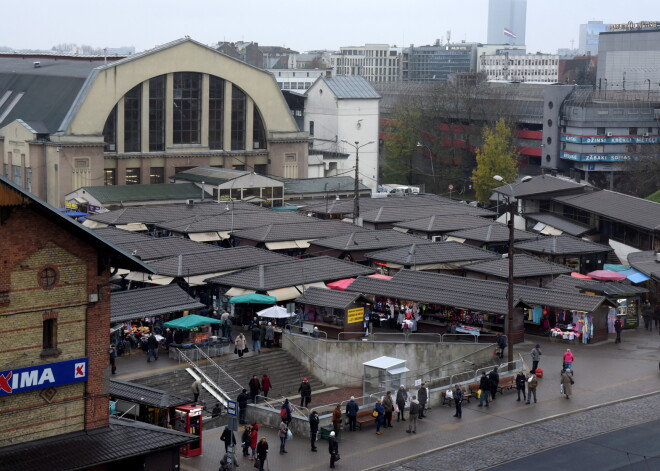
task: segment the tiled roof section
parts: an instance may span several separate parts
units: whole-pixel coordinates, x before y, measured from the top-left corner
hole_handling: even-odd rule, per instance
[[[451,232],[447,234],[448,236],[486,243],[493,242],[508,242],[509,238],[509,230],[506,225],[498,223],[494,223],[489,225],[476,228],[469,229]],[[516,229],[514,231],[514,241],[534,239],[539,235]]]
[[[337,309],[345,309],[351,304],[357,300],[361,295],[358,293],[313,287],[309,287],[302,295],[294,301],[299,303],[332,308]]]
[[[160,315],[194,309],[202,309],[204,305],[192,298],[180,287],[175,284],[115,292],[111,293],[111,322],[120,322],[147,317]]]
[[[338,191],[354,191],[354,178],[347,176],[340,176],[338,177],[306,178],[289,179],[287,178],[279,178],[284,184],[284,193],[287,197],[293,195],[302,195],[312,193],[327,193],[330,198],[334,198],[334,193]],[[359,190],[371,190],[366,185],[359,183]]]
[[[381,97],[366,79],[360,76],[343,76],[341,77],[333,77],[331,78],[321,77],[321,79],[332,91],[338,99],[379,99]]]
[[[499,257],[495,253],[479,248],[452,241],[447,242],[437,242],[428,244],[409,246],[375,252],[367,253],[366,257],[376,261],[393,263],[408,266],[471,261],[482,260],[489,260]]]
[[[524,217],[553,227],[570,235],[578,237],[594,229],[588,225],[579,223],[559,215],[548,213],[525,213]]]
[[[615,281],[601,281],[577,278],[565,275],[561,275],[548,284],[546,287],[562,291],[571,292],[580,292],[581,290],[592,291],[602,293],[607,296],[626,295],[630,295],[648,293],[647,289],[640,287]]]
[[[628,261],[632,267],[639,271],[656,280],[660,280],[660,262],[656,258],[656,251],[643,251],[641,252],[636,252],[628,254]]]
[[[134,223],[138,223],[151,224],[160,222],[177,220],[193,216],[209,216],[233,212],[235,213],[249,211],[266,211],[268,210],[252,204],[239,202],[231,204],[211,202],[190,205],[182,204],[153,205],[129,207],[91,216],[88,219],[110,225],[120,225]]]
[[[91,469],[136,456],[168,449],[174,449],[197,440],[197,436],[141,422],[110,417],[110,426],[70,433],[0,448],[0,461],[4,469],[11,470],[34,471],[74,470]]]
[[[383,207],[400,207],[421,206],[445,204],[457,204],[457,202],[441,196],[433,195],[408,195],[403,197],[369,198],[360,198],[360,211],[362,213]],[[309,203],[303,210],[316,213],[324,214],[347,215],[352,213],[354,208],[354,199],[341,199],[339,200],[330,200],[329,202],[316,200]]]
[[[649,230],[658,230],[658,224],[660,220],[660,203],[655,202],[607,190],[600,190],[577,195],[563,196],[553,198],[554,201],[620,222]]]
[[[533,256],[522,254],[516,254],[514,257],[514,278],[523,278],[570,273],[574,270],[565,266],[544,260]],[[508,258],[498,258],[500,259],[480,262],[462,266],[463,270],[504,278],[508,278],[508,274],[509,262]]]
[[[172,200],[199,199],[201,196],[202,189],[191,183],[169,184],[155,184],[121,185],[84,187],[82,189],[103,204],[126,202]],[[206,191],[206,198],[210,194]],[[212,189],[207,186],[207,190]]]
[[[278,211],[267,210],[263,211],[246,211],[226,212],[222,214],[209,216],[203,215],[174,220],[155,224],[159,228],[185,234],[214,231],[233,231],[246,229],[263,226],[270,224],[315,223],[318,219],[308,217],[298,213],[286,211]]]
[[[517,249],[535,253],[559,255],[564,254],[580,254],[607,252],[612,251],[611,247],[567,235],[562,235],[558,236],[552,236],[538,237],[532,240],[525,241],[517,243],[513,246]]]
[[[515,197],[525,197],[550,193],[573,191],[571,192],[580,191],[588,184],[583,183],[578,183],[569,179],[561,177],[554,177],[550,175],[538,175],[533,177],[530,181],[516,183],[512,184]],[[496,192],[508,196],[510,195],[511,191],[508,185],[504,185],[493,190]]]
[[[316,282],[328,282],[351,277],[372,274],[374,270],[361,265],[329,257],[324,256],[302,259],[293,259],[285,262],[262,265],[237,272],[212,278],[206,282],[224,286],[235,287],[260,291],[306,284]]]
[[[394,276],[393,280],[415,286],[423,286],[439,290],[448,290],[463,293],[467,296],[490,297],[506,299],[508,287],[508,282],[478,280],[456,276],[421,271],[401,270]],[[515,284],[514,289],[514,299],[529,305],[538,305],[591,312],[599,307],[606,299],[605,297],[582,294],[571,293],[545,288],[539,288]]]
[[[459,203],[453,204],[444,204],[417,206],[385,207],[364,212],[361,210],[361,216],[365,222],[376,223],[393,223],[418,219],[429,216],[436,215],[440,215],[444,216],[451,215],[468,215],[490,217],[494,217],[495,213],[488,210]]]
[[[162,238],[150,238],[147,240],[134,241],[121,243],[118,245],[138,258],[142,260],[153,260],[182,254],[203,253],[208,252],[221,251],[222,249],[211,245],[197,242],[191,240],[178,237],[166,237]]]
[[[396,224],[397,227],[418,231],[432,233],[444,233],[453,231],[480,227],[491,224],[492,220],[476,216],[464,214],[454,214],[452,215],[433,215],[419,219],[406,221]]]
[[[153,261],[149,264],[157,274],[171,277],[203,275],[242,269],[263,264],[275,263],[290,260],[291,257],[274,252],[249,246],[219,249],[209,252],[181,255],[182,266],[181,274],[179,271],[179,256],[174,256]]]
[[[95,234],[97,234],[112,243],[120,246],[127,243],[138,243],[151,241],[153,238],[147,235],[136,232],[127,231],[110,226],[104,228],[92,229]]]
[[[364,232],[369,230],[361,227],[335,220],[315,220],[313,224],[307,223],[273,224],[234,232],[233,235],[237,238],[260,242],[268,242],[298,240],[309,240],[329,237],[356,232]]]
[[[355,232],[339,236],[316,240],[311,245],[346,251],[378,250],[393,247],[408,246],[414,243],[419,245],[433,243],[432,241],[393,230],[378,230],[380,231]]]
[[[134,402],[144,405],[161,409],[180,406],[191,402],[191,399],[173,394],[167,391],[153,388],[139,384],[111,379],[110,384],[109,393],[112,397]]]

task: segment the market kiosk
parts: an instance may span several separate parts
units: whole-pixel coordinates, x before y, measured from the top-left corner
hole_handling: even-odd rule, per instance
[[[201,455],[202,451],[202,433],[203,429],[202,412],[205,406],[190,404],[181,406],[175,408],[175,429],[187,433],[198,436],[199,439],[180,448],[180,455],[186,457],[192,457]]]

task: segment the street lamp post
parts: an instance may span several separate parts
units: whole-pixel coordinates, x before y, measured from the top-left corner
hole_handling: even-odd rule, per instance
[[[434,157],[433,153],[429,147],[424,144],[420,143],[422,142],[417,142],[416,147],[423,147],[427,149],[429,153],[430,160],[432,172],[433,182],[435,188],[436,185],[436,180],[434,168]]]
[[[509,187],[510,193],[507,199],[508,209],[508,219],[507,223],[509,231],[508,258],[508,279],[507,308],[507,316],[505,319],[505,334],[507,338],[507,360],[509,363],[513,362],[513,344],[511,336],[511,332],[514,315],[514,297],[513,293],[514,267],[513,253],[514,239],[514,205],[513,201],[514,197],[514,190],[511,184],[507,183],[500,175],[492,176],[496,181],[504,183]],[[529,181],[533,177],[527,176],[522,178],[521,182]]]
[[[374,141],[370,141],[364,144],[360,145],[358,140],[353,144],[343,139],[342,142],[354,148],[356,153],[355,168],[354,195],[353,223],[356,225],[359,217],[359,150],[366,146],[374,143]]]

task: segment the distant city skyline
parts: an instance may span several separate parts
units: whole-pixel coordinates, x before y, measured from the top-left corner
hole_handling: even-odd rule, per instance
[[[80,0],[66,0],[59,2],[36,0],[32,5],[40,18],[44,18],[37,28],[26,28],[24,21],[8,21],[4,24],[0,47],[47,50],[58,44],[71,43],[99,48],[135,47],[137,52],[186,36],[208,45],[213,45],[220,41],[253,41],[263,45],[288,47],[301,52],[320,49],[337,50],[342,46],[356,46],[373,43],[403,46],[432,44],[439,39],[446,44],[449,30],[452,42],[487,42],[488,0],[474,0],[458,5],[447,0],[416,0],[402,7],[400,2],[385,0],[379,2],[336,0],[329,9],[325,4],[313,2],[305,5],[286,1],[249,0],[239,3],[228,3],[209,0],[189,0],[183,3],[166,0],[116,1],[97,3],[91,9],[88,2]],[[555,53],[558,48],[577,48],[579,43],[579,25],[592,20],[602,20],[605,24],[633,21],[660,20],[660,3],[655,0],[636,0],[626,3],[625,12],[615,0],[557,0],[553,2],[528,0],[526,38],[528,52]]]

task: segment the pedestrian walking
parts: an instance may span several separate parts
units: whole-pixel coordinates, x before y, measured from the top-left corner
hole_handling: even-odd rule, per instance
[[[280,413],[280,417],[288,424],[290,423],[292,419],[291,414],[291,410],[290,406],[289,401],[290,400],[286,399],[282,405]]]
[[[148,355],[147,362],[150,362],[152,357],[154,358],[154,362],[158,360],[158,341],[156,338],[155,334],[152,333],[147,340],[147,349]]]
[[[562,372],[569,370],[572,371],[572,365],[574,361],[574,356],[569,348],[567,348],[566,351],[563,356],[563,365]]]
[[[494,401],[498,389],[499,383],[499,375],[497,367],[494,367],[492,371],[489,373],[488,377],[490,385],[490,400]]]
[[[258,395],[261,390],[261,384],[257,376],[253,375],[248,384],[249,389],[250,391],[250,395],[252,402],[256,404]]]
[[[380,431],[381,428],[384,420],[385,410],[380,399],[377,399],[374,410],[377,413],[376,418],[376,434],[379,435],[383,433],[384,432]]]
[[[515,379],[517,393],[518,395],[517,401],[521,401],[520,396],[522,391],[523,398],[526,402],[526,397],[527,399],[525,388],[526,390],[526,383],[527,379],[524,373],[521,369],[521,371],[519,371]]]
[[[283,454],[288,453],[285,448],[287,439],[288,430],[288,425],[283,419],[279,425],[278,436],[280,440],[280,451],[279,449],[280,454]]]
[[[489,407],[489,402],[490,382],[488,377],[485,372],[482,372],[482,375],[480,379],[479,392],[480,390],[479,397],[479,403],[478,407],[482,407],[485,401],[485,407]]]
[[[561,375],[561,393],[565,395],[568,400],[572,394],[572,386],[574,383],[572,376],[568,370],[564,370]]]
[[[340,406],[338,403],[333,411],[332,416],[333,431],[338,435],[341,428],[342,415],[341,411]]]
[[[462,402],[464,397],[464,393],[460,386],[456,383],[453,396],[456,412],[454,417],[458,418],[462,418]]]
[[[330,464],[330,468],[335,468],[335,464],[340,458],[339,451],[339,447],[335,432],[331,431],[329,437],[329,444]]]
[[[234,353],[238,354],[238,357],[241,358],[247,349],[246,339],[243,333],[239,333],[234,342],[235,346]]]
[[[310,402],[311,402],[312,390],[311,386],[307,378],[303,378],[303,380],[299,387],[298,391],[301,395],[301,399],[300,406],[303,407],[307,407]]]
[[[387,392],[382,401],[382,404],[385,411],[384,416],[384,428],[392,428],[392,417],[394,409],[394,403],[392,399],[391,391],[387,391]]]
[[[117,353],[116,348],[112,343],[109,348],[109,361],[111,368],[111,374],[116,374],[116,359]]]
[[[618,318],[617,318],[614,323],[614,327],[616,334],[616,338],[615,343],[621,343],[621,332],[623,328],[623,326],[622,321]]]
[[[250,397],[247,393],[247,389],[243,389],[241,393],[237,396],[237,401],[239,409],[239,424],[246,424],[246,418],[248,403]]]
[[[268,444],[266,438],[262,437],[257,445],[256,451],[257,455],[257,461],[254,466],[260,471],[264,471],[264,466],[266,462],[267,458],[268,450]]]
[[[201,379],[198,379],[193,382],[191,386],[191,390],[194,397],[192,402],[197,403],[200,394],[202,381]]]
[[[237,442],[236,443],[236,438],[234,434],[229,428],[230,427],[226,426],[221,435],[220,440],[224,442],[225,450],[226,454],[229,450],[230,445],[231,446],[235,446]]]
[[[218,401],[213,408],[212,411],[212,418],[218,417],[221,416],[222,412],[222,407],[220,403]]]
[[[351,396],[349,402],[347,403],[345,412],[349,422],[349,431],[357,431],[356,423],[357,415],[359,411],[359,405],[355,401],[353,396]]]
[[[535,404],[537,400],[536,390],[538,385],[538,381],[537,377],[534,373],[530,373],[530,375],[527,379],[527,383],[528,391],[527,397],[526,404],[530,404],[533,395]]]
[[[268,374],[263,374],[261,382],[261,387],[263,392],[263,396],[266,398],[268,397],[268,393],[271,388],[272,390],[272,384]]]
[[[252,424],[251,428],[250,437],[250,443],[251,453],[250,460],[253,461],[256,459],[256,450],[258,442],[258,436],[259,424],[254,423],[256,424]]]
[[[252,349],[254,352],[261,353],[260,332],[260,328],[258,322],[255,322],[252,327],[251,329],[252,343]]]
[[[309,418],[310,429],[311,451],[313,452],[317,452],[316,442],[318,433],[320,420],[319,415],[317,411],[314,410],[310,413]]]
[[[648,300],[642,305],[642,314],[644,322],[645,328],[647,330],[652,331],[653,323],[653,308]]]
[[[414,394],[410,403],[409,414],[409,423],[408,428],[405,432],[416,434],[416,426],[420,408],[419,403],[416,396]]]
[[[272,348],[274,337],[274,327],[272,326],[272,322],[268,322],[268,325],[266,326],[265,339],[265,344],[266,348]]]
[[[530,351],[533,365],[532,364],[531,374],[535,373],[536,369],[538,366],[542,353],[540,349],[540,345],[536,344],[534,348]]]
[[[227,317],[224,321],[224,322],[223,326],[225,330],[225,333],[224,337],[229,338],[229,341],[232,342],[234,341],[232,333],[232,327],[233,329],[232,320],[227,312]]]
[[[427,391],[425,383],[422,383],[420,388],[417,394],[419,405],[419,411],[418,418],[421,419],[426,417],[424,414],[428,397]]]
[[[396,404],[398,409],[397,414],[397,421],[401,420],[405,421],[405,406],[408,399],[408,394],[406,389],[402,384],[397,392],[396,399]]]
[[[251,427],[250,425],[246,425],[242,434],[242,448],[244,458],[249,456],[250,443]]]
[[[504,350],[507,346],[507,344],[506,337],[504,336],[500,333],[498,333],[496,337],[496,342],[499,349],[499,358],[503,358],[504,354]]]

